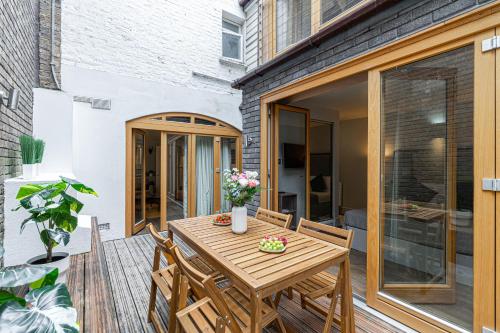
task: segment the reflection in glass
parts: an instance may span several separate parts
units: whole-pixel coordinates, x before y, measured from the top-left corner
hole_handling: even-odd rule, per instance
[[[220,212],[229,212],[232,207],[230,202],[224,199],[225,195],[225,191],[222,187],[224,178],[223,174],[225,170],[229,170],[236,167],[236,138],[221,138],[221,150],[220,154],[221,160],[220,159],[221,181],[221,203]]]
[[[311,0],[276,0],[276,51],[279,52],[291,45],[307,37],[311,34]]]
[[[333,124],[316,121],[311,121],[310,148],[310,177],[309,179],[311,191],[310,196],[310,219],[314,221],[326,221],[333,218],[332,212],[333,208],[332,202],[333,194],[332,188],[333,162],[332,150]]]
[[[381,246],[381,291],[463,328],[472,330],[473,242],[473,46],[468,46],[390,70],[382,73],[382,155]]]
[[[188,217],[188,136],[184,135],[168,134],[167,138],[168,146],[167,150],[168,154],[167,163],[167,186],[168,190],[167,205],[167,221],[184,218]]]
[[[135,151],[134,174],[135,178],[134,182],[135,204],[134,203],[135,209],[135,225],[143,221],[145,217],[145,214],[143,202],[145,194],[144,189],[144,172],[145,162],[144,149],[145,139],[143,134],[136,132],[134,134],[135,148],[134,146]]]
[[[293,214],[292,227],[296,227],[299,218],[306,216],[306,134],[307,118],[305,113],[288,111],[281,109],[279,111],[279,139],[278,192],[278,209],[280,213]]]
[[[214,137],[196,136],[196,215],[198,216],[209,215],[213,213],[214,165]]]

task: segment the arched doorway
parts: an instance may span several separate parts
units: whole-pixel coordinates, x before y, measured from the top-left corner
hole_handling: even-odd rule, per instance
[[[212,214],[216,212],[229,210],[229,206],[223,197],[221,183],[223,170],[234,167],[241,168],[241,132],[230,125],[219,120],[198,114],[184,113],[163,113],[143,117],[126,122],[126,237],[130,236],[141,231],[147,223],[153,223],[163,230],[167,229],[167,221],[181,218]]]

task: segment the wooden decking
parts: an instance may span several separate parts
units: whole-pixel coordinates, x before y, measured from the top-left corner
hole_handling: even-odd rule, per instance
[[[152,238],[148,235],[141,235],[130,238],[101,243],[96,232],[93,237],[92,252],[72,257],[70,270],[68,274],[68,285],[75,306],[78,312],[81,332],[155,332],[153,326],[146,320],[149,292],[151,282],[150,277],[154,246]],[[291,328],[297,332],[321,332],[324,322],[323,318],[301,308],[298,296],[291,300],[283,296],[279,311],[287,327]],[[356,332],[399,332],[401,331],[358,308],[355,308]],[[158,305],[164,322],[168,317],[168,308],[165,302],[158,295]],[[182,243],[178,242],[183,250],[190,254],[191,250]],[[272,327],[266,332],[277,332]],[[331,332],[339,332],[336,328]]]

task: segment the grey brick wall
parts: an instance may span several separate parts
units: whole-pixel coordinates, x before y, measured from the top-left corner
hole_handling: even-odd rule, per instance
[[[3,242],[4,196],[4,180],[20,174],[21,166],[18,138],[21,133],[32,133],[33,86],[38,86],[38,0],[1,0],[0,5],[0,89],[7,90],[14,87],[20,90],[20,99],[18,109],[14,111],[0,105],[0,243]]]
[[[51,6],[52,0],[39,0],[40,4],[39,25],[40,25],[39,34],[39,54],[40,66],[39,71],[40,85],[42,88],[53,89],[57,89],[57,88],[52,76],[50,62],[51,64]],[[55,6],[54,53],[55,71],[58,82],[61,82],[60,68],[61,58],[61,0],[54,0]]]
[[[243,148],[243,168],[250,170],[260,170],[260,110],[259,97],[268,91],[304,76],[332,66],[340,62],[409,35],[419,30],[427,28],[451,17],[474,9],[490,1],[480,0],[406,0],[397,2],[389,7],[358,22],[335,34],[317,47],[301,53],[284,63],[272,69],[260,77],[255,78],[243,87],[242,113],[243,117],[243,133],[253,138],[254,144]],[[256,197],[253,203],[248,205],[249,211],[255,211],[261,198]]]

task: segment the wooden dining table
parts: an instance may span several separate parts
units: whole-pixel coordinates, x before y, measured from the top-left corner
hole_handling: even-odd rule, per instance
[[[270,224],[252,217],[248,217],[248,231],[243,234],[234,234],[229,226],[219,226],[213,225],[214,215],[182,219],[169,222],[168,231],[169,237],[173,240],[174,234],[181,239],[215,268],[227,277],[237,286],[243,290],[248,290],[251,302],[250,316],[252,333],[259,333],[263,331],[261,311],[263,301],[268,299],[277,293],[336,264],[340,264],[341,298],[341,332],[354,332],[354,314],[350,273],[349,254],[347,249],[321,240]],[[288,243],[286,251],[280,254],[272,254],[259,251],[259,242],[265,235],[282,236],[288,237]]]

